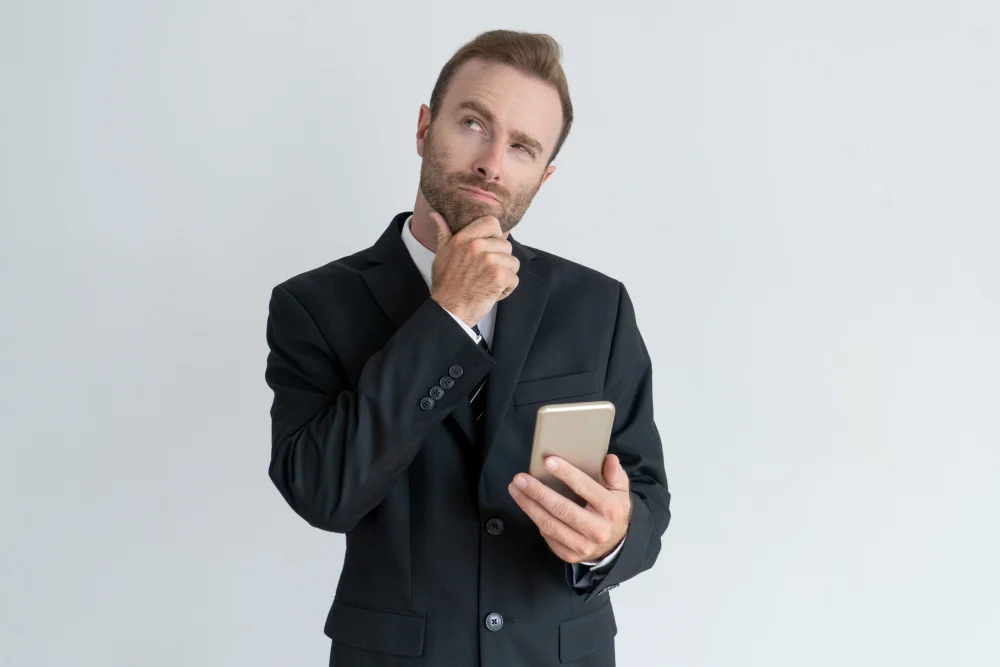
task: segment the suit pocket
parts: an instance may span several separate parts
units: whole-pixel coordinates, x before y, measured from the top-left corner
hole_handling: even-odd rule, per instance
[[[520,382],[516,385],[514,393],[514,405],[519,405],[538,402],[554,401],[598,392],[598,376],[596,370],[587,371]]]
[[[587,614],[562,621],[559,626],[559,655],[560,663],[568,663],[613,644],[613,640],[617,633],[617,628],[611,603],[607,602],[594,611]]]
[[[425,627],[425,616],[415,612],[380,610],[366,608],[334,600],[324,628],[324,633],[336,643],[372,651],[406,657],[419,657],[423,650]]]

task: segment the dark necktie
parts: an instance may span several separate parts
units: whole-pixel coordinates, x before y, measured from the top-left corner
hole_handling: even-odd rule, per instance
[[[485,408],[485,394],[483,390],[486,383],[485,377],[470,396],[470,403],[472,407],[474,417],[477,422],[481,418]],[[489,352],[489,348],[477,325],[473,325],[472,329],[480,338],[478,344],[484,351]]]

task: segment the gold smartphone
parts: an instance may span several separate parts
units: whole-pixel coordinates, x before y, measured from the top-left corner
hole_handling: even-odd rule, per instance
[[[609,446],[615,411],[614,404],[608,401],[584,402],[547,405],[540,407],[537,412],[532,450],[528,472],[548,486],[582,506],[587,502],[544,467],[545,457],[556,455],[578,468],[599,483],[603,483],[602,470]]]

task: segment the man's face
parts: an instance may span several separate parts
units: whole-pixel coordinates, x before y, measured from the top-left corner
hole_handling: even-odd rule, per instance
[[[435,117],[431,119],[426,107],[422,107],[418,131],[418,153],[423,157],[419,189],[430,207],[441,214],[455,233],[476,219],[490,214],[497,217],[505,234],[520,221],[541,185],[556,168],[546,165],[562,129],[562,110],[558,93],[552,86],[526,76],[508,66],[473,60],[464,64],[456,73]],[[465,188],[479,189],[496,197],[478,195]]]

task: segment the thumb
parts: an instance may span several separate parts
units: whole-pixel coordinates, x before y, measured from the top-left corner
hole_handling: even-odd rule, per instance
[[[629,491],[629,478],[626,472],[621,465],[620,461],[616,455],[612,454],[606,457],[602,472],[606,487],[612,490],[625,491]]]
[[[429,214],[431,219],[435,222],[437,229],[437,242],[439,247],[449,241],[453,235],[450,228],[444,218],[438,212],[433,211]]]

